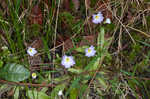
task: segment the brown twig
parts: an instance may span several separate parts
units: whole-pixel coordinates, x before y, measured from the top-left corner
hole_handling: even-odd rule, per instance
[[[129,77],[129,76],[126,78],[131,79],[135,79],[146,80],[150,80],[150,78],[141,77],[137,77],[133,76],[135,77]]]
[[[13,82],[4,80],[0,80],[1,85],[2,84],[6,84],[16,86],[16,85],[19,86],[25,86],[38,87],[54,87],[56,85],[52,84],[37,84],[27,83]]]

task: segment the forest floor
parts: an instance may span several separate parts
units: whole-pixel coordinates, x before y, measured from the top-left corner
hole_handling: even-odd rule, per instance
[[[150,99],[150,24],[150,0],[0,0],[0,99]]]

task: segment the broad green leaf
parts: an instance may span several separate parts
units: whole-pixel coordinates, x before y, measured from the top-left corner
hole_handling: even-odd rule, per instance
[[[31,91],[33,90],[30,90],[27,92],[29,99],[50,99],[50,97],[44,93],[43,92],[39,92],[35,90]]]
[[[26,79],[30,76],[30,73],[28,69],[27,69],[22,65],[14,63],[10,63],[6,64],[1,70],[0,68],[0,78],[10,81],[17,82],[22,81]]]
[[[70,78],[69,76],[65,75],[63,76],[62,76],[58,78],[53,79],[55,83],[58,83],[66,80]]]
[[[81,53],[85,52],[85,49],[89,47],[87,46],[81,46],[83,47],[79,47],[75,49],[77,52],[83,52]]]
[[[92,59],[94,60],[91,60],[89,64],[86,66],[85,70],[96,70],[98,68],[99,64],[99,62],[101,58],[102,57],[98,56],[96,58],[96,56]]]
[[[80,69],[70,68],[67,70],[73,73],[79,74],[83,71]]]

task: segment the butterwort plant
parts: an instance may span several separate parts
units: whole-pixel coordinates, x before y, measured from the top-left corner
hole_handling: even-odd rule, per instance
[[[30,56],[34,56],[37,52],[38,51],[34,48],[30,47],[28,47],[27,52]]]
[[[92,44],[90,47],[85,49],[85,56],[90,57],[94,56],[96,52],[95,48]]]
[[[100,12],[96,13],[98,14],[93,14],[92,17],[92,22],[96,24],[97,24],[101,23],[104,19],[103,14]]]
[[[64,55],[62,58],[61,64],[66,68],[69,68],[75,64],[75,62],[73,56],[70,56]]]

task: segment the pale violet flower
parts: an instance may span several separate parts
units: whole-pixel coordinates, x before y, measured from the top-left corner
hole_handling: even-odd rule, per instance
[[[96,52],[94,48],[95,47],[91,45],[90,47],[85,49],[85,56],[89,57],[94,56]]]
[[[103,14],[100,12],[96,13],[98,14],[93,14],[93,17],[92,22],[96,24],[101,23],[104,19]]]
[[[59,96],[63,95],[62,91],[61,89],[58,93]]]
[[[64,55],[62,58],[61,64],[66,68],[69,68],[75,64],[75,62],[72,56],[70,56]]]
[[[32,73],[32,77],[34,80],[37,76],[37,74],[36,73]]]
[[[29,47],[28,48],[27,52],[30,56],[34,56],[37,52],[35,48]]]
[[[111,19],[109,18],[107,18],[105,22],[105,23],[110,24],[111,24]]]

